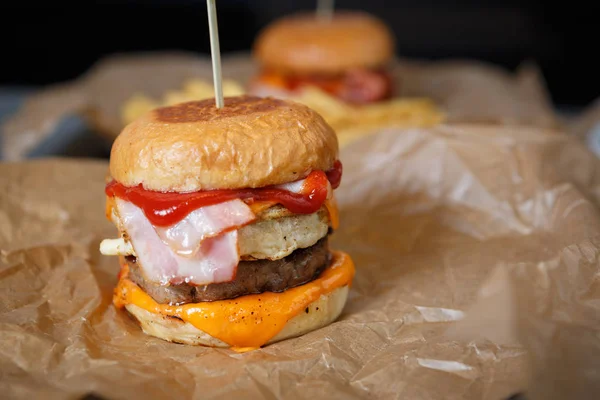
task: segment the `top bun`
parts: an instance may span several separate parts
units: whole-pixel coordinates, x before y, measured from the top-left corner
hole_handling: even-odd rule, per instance
[[[382,21],[364,12],[336,11],[330,21],[319,19],[315,13],[301,13],[279,19],[262,30],[256,39],[253,50],[254,56],[262,66],[288,73],[340,73],[354,67],[373,68],[379,67],[389,62],[393,56],[395,44],[392,33]]]
[[[338,157],[338,143],[336,134],[320,115],[311,109],[298,103],[276,99],[247,96],[225,98],[224,108],[217,109],[213,99],[183,103],[153,110],[125,127],[113,144],[110,159],[110,173],[115,180],[126,186],[142,185],[145,189],[164,192],[191,192],[200,190],[253,188],[286,183],[303,178],[313,170],[329,170]]]

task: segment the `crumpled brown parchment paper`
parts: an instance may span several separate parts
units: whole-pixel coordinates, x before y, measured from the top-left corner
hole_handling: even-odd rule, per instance
[[[101,60],[75,81],[50,86],[28,98],[19,111],[2,125],[3,155],[5,160],[20,160],[52,133],[60,121],[68,115],[80,115],[85,117],[92,127],[110,142],[119,134],[124,125],[122,115],[123,106],[131,97],[139,94],[159,100],[168,91],[179,90],[186,81],[193,78],[212,81],[212,70],[210,58],[187,52],[170,51],[111,55]],[[397,83],[397,92],[399,97],[431,99],[450,122],[490,122],[507,125],[524,124],[556,129],[562,125],[556,116],[541,74],[534,65],[525,64],[514,73],[489,64],[466,60],[455,60],[430,62],[408,59],[397,59],[391,69]],[[223,78],[233,80],[245,87],[257,71],[257,66],[246,52],[223,55],[222,67]],[[423,126],[418,119],[413,126]]]
[[[599,97],[587,107],[578,115],[567,120],[567,124],[569,133],[585,141],[593,128],[598,125],[600,125],[600,97]]]
[[[342,318],[324,329],[247,353],[172,344],[144,335],[130,318],[110,305],[118,268],[117,259],[98,254],[100,239],[114,236],[114,228],[105,220],[103,187],[107,166],[106,162],[57,158],[0,165],[0,392],[4,398],[77,399],[91,393],[106,399],[215,398],[358,399],[503,399],[521,391],[530,399],[593,399],[600,393],[600,274],[600,163],[581,143],[566,135],[530,128],[444,125],[434,129],[380,132],[343,149],[344,176],[337,195],[341,213],[341,228],[334,236],[332,246],[351,253],[358,271]]]

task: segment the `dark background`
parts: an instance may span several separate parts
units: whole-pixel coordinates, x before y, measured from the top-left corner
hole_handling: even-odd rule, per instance
[[[596,77],[600,67],[597,55],[599,35],[593,5],[578,1],[562,2],[523,0],[454,0],[398,0],[394,1],[372,0],[336,0],[337,8],[362,9],[378,16],[389,24],[397,36],[397,50],[399,55],[426,59],[469,58],[491,62],[512,69],[525,60],[535,61],[541,68],[555,103],[568,106],[586,106],[600,94],[600,80]],[[0,5],[2,48],[0,68],[0,85],[41,85],[72,79],[83,72],[104,55],[126,51],[180,49],[208,53],[209,47],[205,1],[167,0],[132,0],[88,2],[55,0],[51,2],[32,1],[4,2]],[[268,1],[217,0],[222,53],[249,49],[258,30],[278,16],[297,10],[314,8],[316,1]]]

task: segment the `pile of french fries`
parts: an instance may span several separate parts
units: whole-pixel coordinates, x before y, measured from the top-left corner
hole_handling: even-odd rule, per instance
[[[337,132],[340,146],[344,146],[362,137],[376,132],[380,129],[392,127],[410,128],[415,127],[427,127],[441,123],[444,119],[444,114],[430,99],[422,98],[397,98],[373,104],[357,106],[350,105],[335,98],[317,88],[307,87],[290,99],[304,104],[318,112],[332,127]],[[185,82],[179,90],[172,90],[165,93],[162,99],[153,99],[143,94],[137,94],[131,97],[122,107],[122,119],[124,124],[128,124],[143,114],[157,107],[195,100],[202,100],[215,97],[212,82],[196,79],[192,79]],[[223,96],[237,96],[245,93],[243,86],[234,80],[223,80]]]

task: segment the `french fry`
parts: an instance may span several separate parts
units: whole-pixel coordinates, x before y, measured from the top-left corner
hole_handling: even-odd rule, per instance
[[[350,105],[315,87],[307,87],[289,99],[304,104],[318,112],[337,133],[339,142],[342,147],[360,138],[373,133],[380,129],[391,127],[409,128],[414,127],[427,127],[441,123],[445,118],[444,113],[438,108],[434,102],[426,98],[399,98],[372,104],[358,106]],[[214,97],[214,88],[210,82],[198,79],[191,79],[184,82],[181,89],[166,92],[159,102],[139,94],[136,94],[124,104],[122,115],[124,123],[128,123],[157,106],[170,105],[186,101],[201,100]],[[223,85],[224,96],[235,96],[245,94],[244,88],[234,80],[224,80]]]
[[[125,124],[127,124],[138,118],[140,116],[146,113],[159,106],[159,103],[141,94],[135,94],[125,103],[121,110],[121,117]]]
[[[183,102],[191,101],[202,100],[214,97],[214,89],[212,83],[199,79],[189,79],[183,84],[181,89],[167,91],[159,101],[150,98],[140,94],[135,95],[125,102],[122,108],[121,118],[124,124],[128,124],[142,115],[156,107],[171,105]],[[233,80],[223,80],[223,92],[224,96],[235,96],[244,94],[244,90],[242,86]]]
[[[290,99],[304,104],[314,109],[331,125],[338,135],[340,146],[348,144],[362,137],[375,132],[379,129],[389,127],[423,127],[436,125],[443,121],[445,116],[430,99],[422,98],[401,98],[373,104],[357,106],[349,105],[318,89],[312,87],[306,89]]]

